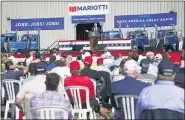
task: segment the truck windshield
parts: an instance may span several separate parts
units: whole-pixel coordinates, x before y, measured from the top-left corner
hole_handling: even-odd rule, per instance
[[[137,37],[143,37],[147,36],[147,33],[144,32],[136,34]]]
[[[106,39],[118,39],[122,38],[122,37],[121,33],[117,32],[106,32],[108,33],[103,33],[103,38]]]
[[[167,31],[166,36],[177,36],[177,32],[173,31],[169,31],[171,32],[168,32]]]
[[[23,36],[21,39],[21,41],[25,41],[30,40],[32,42],[36,41],[36,38],[35,37],[31,37]]]
[[[14,40],[13,39],[13,36],[6,36],[5,38],[5,42],[10,41]]]

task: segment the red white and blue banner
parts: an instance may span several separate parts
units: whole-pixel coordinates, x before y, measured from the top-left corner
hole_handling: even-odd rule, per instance
[[[109,50],[131,50],[131,39],[120,39],[116,40],[102,40],[104,41],[100,40],[98,41],[98,45],[102,45],[102,44],[106,46]],[[83,46],[83,50],[90,50],[90,44],[88,40],[84,41],[85,40],[77,40],[65,41],[61,40],[60,42],[59,40],[59,50],[62,51],[68,51],[72,50],[74,45],[81,45]]]
[[[115,28],[119,28],[119,24],[121,24],[121,28],[127,28],[127,24],[129,28],[140,27],[155,27],[155,25],[160,26],[169,26],[176,25],[177,23],[177,12],[172,12],[174,13],[165,13],[151,14],[147,14],[131,15],[122,15],[114,16],[114,26]]]

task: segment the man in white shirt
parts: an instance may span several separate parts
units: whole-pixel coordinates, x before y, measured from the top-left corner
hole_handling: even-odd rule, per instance
[[[31,51],[29,54],[30,54],[30,58],[29,56],[26,60],[26,66],[28,67],[31,61],[33,60],[34,52]]]
[[[185,46],[184,43],[184,38],[182,37],[180,37],[178,42],[176,44],[176,51],[183,51]]]
[[[63,81],[66,77],[70,77],[71,76],[70,69],[65,65],[67,65],[66,60],[65,58],[61,58],[60,61],[59,65],[60,64],[61,65],[51,70],[51,72],[57,73],[62,79]]]
[[[42,65],[44,64],[38,63],[37,63],[36,67],[37,73],[36,77],[32,80],[27,82],[24,84],[23,85],[18,93],[16,97],[16,101],[15,102],[18,108],[22,110],[22,107],[21,106],[25,98],[26,94],[35,94],[35,95],[40,93],[45,92],[46,88],[45,82],[46,78],[46,66]]]
[[[107,66],[113,62],[112,56],[110,52],[108,52],[104,53],[101,57],[105,60],[103,60],[104,66],[109,67]]]
[[[98,58],[97,61],[97,66],[96,70],[99,71],[103,71],[108,72],[111,76],[112,74],[112,73],[108,68],[103,65],[103,59],[102,58]]]

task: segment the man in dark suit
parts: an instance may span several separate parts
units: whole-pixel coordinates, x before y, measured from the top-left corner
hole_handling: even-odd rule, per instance
[[[4,45],[5,46],[1,48],[1,52],[3,53],[7,53],[10,52],[10,47],[7,41],[6,43],[5,41]]]
[[[160,51],[163,50],[164,43],[163,39],[157,39],[156,43],[155,48],[156,51]]]
[[[184,37],[180,37],[179,40],[178,42],[177,40],[176,47],[176,51],[183,51],[185,46],[184,44],[184,40],[185,38]]]
[[[100,31],[101,31],[99,27],[98,28],[97,23],[94,23],[94,25],[89,33],[90,43],[91,51],[96,50],[97,50],[98,39],[100,38]],[[87,30],[87,32],[88,32],[88,31]]]

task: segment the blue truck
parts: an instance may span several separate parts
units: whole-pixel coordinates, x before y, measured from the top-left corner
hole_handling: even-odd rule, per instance
[[[18,40],[17,33],[8,33],[3,36],[5,37],[1,37],[1,46],[2,48],[5,42],[6,42],[10,43],[10,47],[12,52],[14,52],[18,50],[26,50],[37,51],[39,48],[39,34],[23,34],[23,36],[19,39]]]
[[[144,47],[149,45],[149,41],[148,32],[145,30],[134,30],[136,31],[132,31],[128,32],[128,34],[127,38],[131,38],[133,41],[132,45],[135,47],[136,47],[136,49],[139,47],[145,48]]]
[[[165,46],[172,45],[175,49],[176,42],[177,42],[179,38],[178,39],[177,31],[173,29],[167,29],[165,30],[159,30],[157,31],[157,35],[158,39],[163,41]]]

